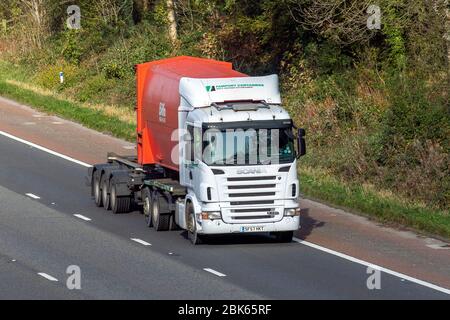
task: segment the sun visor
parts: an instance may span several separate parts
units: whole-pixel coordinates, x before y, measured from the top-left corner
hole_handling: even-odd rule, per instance
[[[270,76],[256,77],[222,78],[211,78],[201,79],[184,77],[180,79],[180,84],[179,91],[182,98],[193,108],[207,107],[214,103],[223,103],[229,101],[264,101],[270,104],[281,104],[281,100],[279,88],[279,81],[277,75],[268,75]]]

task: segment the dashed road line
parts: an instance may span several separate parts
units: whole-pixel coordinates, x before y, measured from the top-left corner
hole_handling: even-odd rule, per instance
[[[32,193],[26,193],[26,197],[27,196],[34,199],[40,199],[40,197]]]
[[[44,278],[48,280],[53,282],[57,282],[59,280],[54,277],[46,273],[41,273],[43,272],[37,274]]]
[[[91,221],[91,219],[87,217],[80,214],[74,214],[74,216],[85,221]]]
[[[226,275],[220,272],[210,268],[204,268],[203,270],[205,271],[213,274],[220,277],[226,277]]]
[[[310,242],[299,239],[294,237],[293,241],[304,245],[338,257],[345,259],[349,261],[369,267],[394,276],[420,285],[450,295],[450,289],[444,288],[433,284],[410,276],[388,269],[351,256],[332,250]]]
[[[151,244],[143,240],[136,238],[129,238],[133,241],[136,242],[145,246],[151,246]]]

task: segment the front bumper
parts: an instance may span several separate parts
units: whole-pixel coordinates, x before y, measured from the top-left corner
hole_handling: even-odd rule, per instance
[[[233,224],[225,223],[222,219],[212,220],[203,220],[197,222],[197,232],[200,234],[216,234],[239,233],[258,233],[269,232],[292,231],[298,230],[300,225],[300,216],[295,216],[293,217],[283,217],[281,221],[266,223],[251,223]]]

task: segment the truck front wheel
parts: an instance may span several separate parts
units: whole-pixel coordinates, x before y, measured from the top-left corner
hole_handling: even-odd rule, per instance
[[[197,229],[197,225],[195,219],[195,212],[192,204],[190,203],[189,203],[186,209],[186,221],[187,225],[188,237],[192,244],[195,245],[201,244],[202,242],[201,236],[198,234]]]

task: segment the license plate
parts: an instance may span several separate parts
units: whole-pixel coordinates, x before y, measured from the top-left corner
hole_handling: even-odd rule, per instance
[[[264,226],[241,226],[240,228],[240,232],[259,232],[264,231]]]

